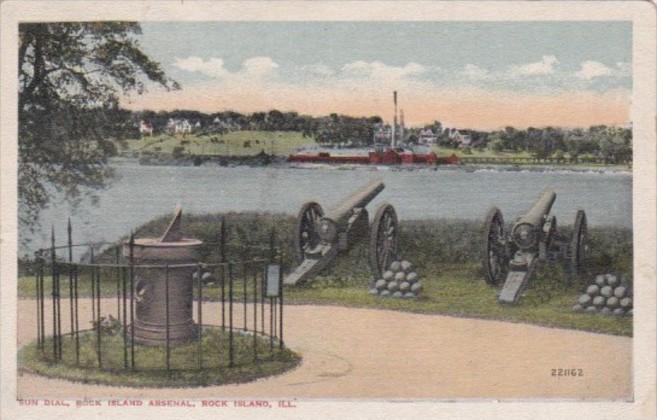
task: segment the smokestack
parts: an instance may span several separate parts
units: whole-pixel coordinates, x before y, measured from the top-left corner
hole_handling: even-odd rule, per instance
[[[397,91],[393,91],[394,111],[394,115],[392,129],[391,143],[391,147],[394,148],[396,147],[396,138],[397,116]]]

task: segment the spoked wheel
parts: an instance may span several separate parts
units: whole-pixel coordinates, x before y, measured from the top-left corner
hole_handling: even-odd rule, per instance
[[[506,239],[504,231],[504,220],[501,212],[498,208],[494,207],[489,210],[485,220],[483,260],[483,264],[485,273],[485,279],[487,283],[493,286],[498,286],[506,276],[508,269],[509,258],[506,246]]]
[[[580,273],[582,269],[589,252],[587,225],[586,216],[584,210],[578,210],[576,215],[573,233],[569,248],[569,255],[571,272],[576,275]]]
[[[305,202],[298,213],[296,230],[295,243],[296,258],[299,263],[303,261],[304,257],[305,251],[315,248],[319,244],[320,240],[317,228],[320,220],[324,214],[322,207],[317,202]]]
[[[370,232],[370,238],[369,259],[372,272],[376,279],[381,278],[384,272],[389,266],[392,261],[397,257],[399,237],[398,219],[394,207],[387,203],[383,203],[377,208]]]

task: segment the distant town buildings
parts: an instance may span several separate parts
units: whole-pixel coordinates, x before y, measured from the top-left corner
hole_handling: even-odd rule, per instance
[[[437,143],[438,139],[437,133],[436,135],[431,128],[425,128],[420,131],[418,138],[418,143],[422,145],[429,145]]]
[[[170,118],[167,122],[166,128],[166,132],[171,135],[176,135],[180,134],[184,136],[184,135],[192,133],[192,124],[186,119],[176,119]],[[200,128],[200,122],[199,125]]]
[[[458,146],[460,148],[470,147],[472,144],[472,140],[471,136],[466,134],[462,134],[458,129],[452,128],[454,129],[448,129],[448,137],[451,141],[455,142]]]
[[[139,131],[141,136],[146,136],[144,135],[152,136],[154,131],[153,128],[152,124],[143,120],[141,120],[139,126]]]

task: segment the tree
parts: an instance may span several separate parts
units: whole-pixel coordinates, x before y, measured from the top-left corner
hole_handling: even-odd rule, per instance
[[[107,185],[112,173],[106,162],[114,150],[111,139],[116,133],[112,116],[119,113],[119,95],[144,92],[146,82],[151,81],[168,89],[178,89],[177,83],[167,77],[158,63],[153,61],[142,51],[136,37],[142,32],[138,23],[98,22],[94,23],[24,23],[19,25],[19,153],[18,186],[21,225],[34,229],[40,210],[48,205],[53,191],[63,193],[73,204],[86,196],[95,197],[94,191]]]

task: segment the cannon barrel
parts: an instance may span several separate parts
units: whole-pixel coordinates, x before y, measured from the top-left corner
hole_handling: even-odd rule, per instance
[[[550,212],[552,206],[556,198],[556,193],[551,190],[545,190],[527,213],[519,218],[512,230],[512,240],[523,250],[531,250],[535,249],[542,234],[542,230],[546,215]]]
[[[326,217],[338,224],[342,224],[346,222],[350,216],[353,209],[356,208],[363,208],[377,196],[385,187],[384,183],[378,180],[370,183],[366,186],[351,195],[340,203],[339,206],[331,210],[327,213]]]
[[[517,225],[521,224],[529,224],[535,227],[542,225],[544,220],[544,216],[550,213],[550,211],[556,198],[556,193],[552,190],[545,190],[529,211],[518,220]]]

